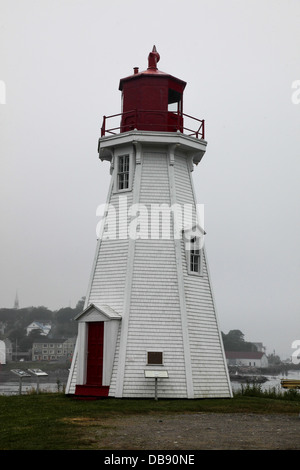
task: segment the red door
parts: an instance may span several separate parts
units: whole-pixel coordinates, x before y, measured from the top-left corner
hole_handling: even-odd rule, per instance
[[[103,356],[103,342],[104,322],[92,322],[88,324],[88,345],[87,368],[87,380],[86,385],[91,385],[102,386]]]

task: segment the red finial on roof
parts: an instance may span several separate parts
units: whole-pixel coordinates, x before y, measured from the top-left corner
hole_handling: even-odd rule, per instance
[[[148,69],[153,69],[157,70],[157,63],[160,59],[160,56],[156,49],[155,45],[154,45],[152,50],[153,51],[149,53],[148,60]]]

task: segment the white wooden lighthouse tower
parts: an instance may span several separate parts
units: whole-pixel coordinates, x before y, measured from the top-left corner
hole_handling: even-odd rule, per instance
[[[134,74],[119,81],[122,94],[122,113],[104,118],[98,147],[100,159],[110,161],[111,182],[97,245],[84,311],[78,317],[78,337],[65,393],[88,397],[137,397],[186,398],[231,397],[232,393],[215,308],[204,245],[203,221],[199,220],[192,180],[192,171],[204,155],[207,143],[204,139],[204,121],[192,119],[197,130],[192,131],[186,123],[191,117],[183,113],[183,93],[186,83],[157,69],[159,54],[154,47],[148,58],[148,67],[143,73],[134,67]]]

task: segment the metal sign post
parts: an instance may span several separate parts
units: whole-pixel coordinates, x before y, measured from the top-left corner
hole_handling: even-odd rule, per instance
[[[28,369],[28,371],[35,375],[37,378],[37,395],[39,392],[39,378],[42,376],[48,376],[48,374],[40,369]]]
[[[158,398],[158,394],[157,390],[158,386],[158,378],[168,378],[168,371],[164,370],[145,370],[144,373],[146,378],[154,378],[155,380],[155,399],[157,402]]]
[[[22,379],[25,377],[31,377],[31,375],[24,371],[19,369],[13,369],[10,371],[19,377],[19,395],[21,395],[22,391]]]

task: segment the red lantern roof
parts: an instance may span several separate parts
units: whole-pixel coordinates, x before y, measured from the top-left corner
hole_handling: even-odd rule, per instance
[[[156,64],[160,61],[160,56],[154,45],[152,50],[148,56],[148,68],[140,73],[138,67],[134,67],[134,73],[120,80],[119,89],[122,93],[122,108],[121,113],[110,116],[104,116],[101,131],[101,138],[107,133],[115,134],[117,129],[122,133],[134,130],[161,132],[184,132],[184,130],[191,132],[189,135],[204,139],[204,121],[194,118],[183,113],[183,92],[187,82],[159,70]],[[198,130],[192,130],[184,126],[183,117],[185,116],[197,122]],[[105,121],[109,118],[117,118],[121,115],[121,123],[117,126],[107,129]]]
[[[187,83],[177,78],[160,70],[157,68],[157,64],[160,60],[160,56],[156,49],[156,46],[154,45],[152,50],[148,56],[148,68],[140,73],[138,67],[134,67],[134,74],[131,75],[120,80],[119,89],[121,92],[123,89],[124,83],[129,80],[136,79],[146,75],[151,75],[151,77],[158,77],[169,78],[180,83],[182,87],[182,91],[185,87]]]

